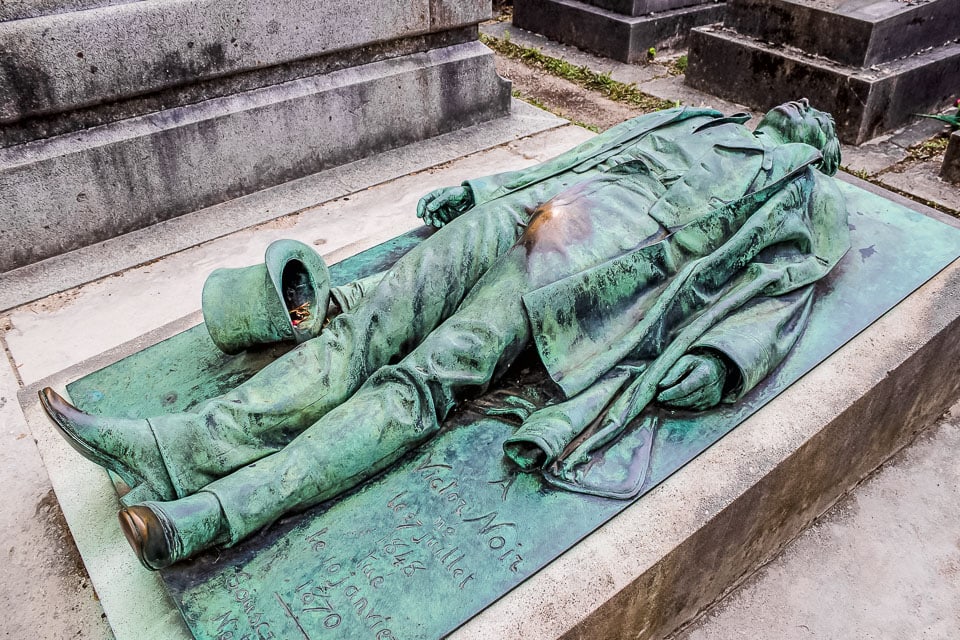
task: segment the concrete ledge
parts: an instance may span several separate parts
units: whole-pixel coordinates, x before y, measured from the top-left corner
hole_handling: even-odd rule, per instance
[[[676,0],[583,0],[588,4],[617,13],[636,17],[644,14],[667,11],[684,7],[703,4],[714,0]]]
[[[12,214],[0,234],[0,242],[11,249],[0,255],[0,272],[9,270],[359,158],[506,115],[510,105],[509,84],[496,76],[492,53],[478,41],[351,68],[132,119],[89,130],[0,150],[0,207]]]
[[[24,19],[90,9],[125,3],[137,0],[8,0],[0,6],[0,22]]]
[[[0,123],[12,122],[25,117],[70,110],[209,78],[355,48],[379,42],[474,24],[489,17],[490,0],[413,0],[409,2],[381,2],[373,0],[345,3],[334,0],[298,0],[290,2],[259,2],[248,0],[195,0],[172,2],[145,0],[0,23],[0,48],[6,59],[0,67]]]
[[[730,0],[723,25],[741,34],[767,41],[798,48],[808,53],[825,57],[840,64],[858,67],[865,67],[894,60],[933,47],[938,47],[957,37],[960,20],[960,4],[951,0],[940,0],[919,4],[894,3],[887,0],[869,0],[858,2],[811,3],[805,0]]]
[[[676,630],[773,556],[818,515],[949,408],[960,394],[960,263],[955,262],[769,404],[646,496],[453,634],[455,640],[507,637],[527,640],[609,638],[659,638]]]
[[[0,273],[0,312],[98,279],[246,228],[280,218],[387,181],[543,131],[565,125],[566,121],[514,99],[509,115],[382,153],[169,220],[4,273]]]
[[[28,117],[0,127],[0,148],[13,146],[105,125],[140,116],[263,88],[345,69],[478,40],[477,27],[469,26],[462,28],[392,40],[345,51],[336,52],[262,68],[247,70],[228,75],[154,91],[144,94],[62,112]]]
[[[785,101],[806,97],[816,106],[832,113],[836,120],[838,133],[843,141],[850,144],[859,144],[909,121],[915,113],[938,111],[956,92],[956,78],[960,77],[960,44],[951,43],[921,54],[869,69],[845,67],[768,45],[731,31],[708,27],[691,30],[689,41],[689,62],[686,73],[687,85],[763,111]]]
[[[639,16],[626,15],[574,0],[514,0],[513,25],[540,34],[549,38],[628,63],[646,61],[649,48],[675,48],[683,45],[691,28],[721,21],[725,5],[702,0],[691,6]]]

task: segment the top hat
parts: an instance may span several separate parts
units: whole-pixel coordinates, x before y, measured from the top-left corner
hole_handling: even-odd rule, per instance
[[[323,328],[330,296],[328,270],[321,256],[309,246],[294,240],[277,240],[266,248],[264,263],[248,267],[216,269],[206,280],[202,294],[202,307],[205,324],[214,343],[225,353],[234,354],[256,345],[293,341],[300,343],[318,335]]]

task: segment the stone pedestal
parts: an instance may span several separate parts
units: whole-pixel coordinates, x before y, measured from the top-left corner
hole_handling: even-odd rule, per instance
[[[503,579],[503,596],[448,636],[457,640],[519,637],[529,640],[564,638],[660,638],[667,636],[771,558],[826,509],[955,402],[960,389],[960,271],[958,231],[905,209],[918,206],[888,193],[879,198],[848,183],[837,185],[848,203],[853,247],[819,290],[808,327],[792,356],[773,376],[796,382],[644,496],[581,538],[570,534],[589,524],[600,500],[580,494],[559,494],[526,475],[505,475],[500,441],[514,430],[507,422],[485,421],[472,456],[446,456],[436,441],[400,464],[423,464],[426,451],[434,451],[434,473],[394,469],[328,511],[323,506],[302,518],[329,517],[339,527],[350,526],[350,536],[306,538],[324,528],[315,521],[288,519],[240,546],[179,567],[185,579],[207,571],[244,578],[242,598],[228,580],[210,582],[216,606],[184,614],[201,639],[232,631],[237,638],[267,622],[276,638],[325,637],[310,631],[324,622],[288,593],[319,574],[314,564],[340,558],[344,545],[384,534],[349,524],[351,518],[386,512],[392,478],[429,488],[438,470],[456,479],[457,499],[469,499],[461,511],[482,507],[484,533],[522,532],[522,556],[531,564],[564,538],[580,540],[507,593],[516,581]],[[117,498],[103,471],[76,455],[43,415],[35,394],[42,386],[67,387],[75,401],[102,405],[136,403],[158,412],[187,401],[184,396],[233,379],[211,354],[205,328],[190,328],[197,316],[167,326],[39,380],[42,363],[18,394],[27,423],[38,444],[66,518],[118,640],[141,638],[146,627],[158,638],[191,638],[157,576],[141,570],[116,524]],[[477,593],[453,587],[432,546],[412,544],[407,557],[425,565],[403,586],[413,605],[369,598],[362,613],[375,612],[389,623],[395,637],[448,637],[432,626],[438,611],[457,611]],[[458,502],[430,493],[415,502],[413,488],[403,498],[417,509],[412,524],[395,535],[421,537],[436,529],[430,510],[441,509],[456,518]],[[825,334],[856,336],[811,370],[792,359]],[[115,314],[105,320],[88,294],[70,305],[70,322],[118,323],[124,317]],[[500,544],[478,546],[476,529],[458,524],[444,535],[462,534],[467,552],[488,553]],[[346,205],[366,207],[396,194],[391,185],[372,189]],[[253,557],[258,546],[266,575],[280,587],[267,589],[246,567]],[[201,385],[174,397],[167,385],[197,370]],[[342,632],[357,611],[331,590]],[[475,578],[474,586],[514,574],[492,563]],[[36,335],[12,341],[14,356],[45,345]],[[228,362],[231,373],[269,355],[262,352]],[[149,372],[160,353],[177,373]],[[63,363],[62,353],[46,362],[47,373]],[[678,443],[694,434],[676,430],[668,442]],[[384,574],[384,582],[408,580],[398,571]],[[490,161],[509,169],[512,162],[500,154]],[[44,327],[45,335],[60,335],[55,322]],[[183,579],[178,588],[194,589],[201,583]],[[345,632],[329,637],[362,638],[364,634]],[[478,415],[466,405],[459,416]],[[126,277],[114,286],[133,287]],[[224,242],[215,253],[238,245]],[[140,314],[143,327],[154,319]],[[372,266],[367,254],[358,264]]]
[[[940,177],[949,182],[956,184],[960,184],[960,131],[954,131],[950,139],[943,161],[940,173]]]
[[[0,242],[6,249],[0,258],[2,272],[382,151],[505,115],[509,111],[510,85],[496,75],[491,52],[477,42],[477,23],[490,15],[490,0],[416,0],[409,2],[307,0],[259,2],[189,1],[171,3],[78,0],[8,6],[0,16],[0,52],[0,205]]]
[[[856,145],[907,122],[915,113],[936,111],[947,104],[960,82],[960,4],[953,0],[935,0],[917,5],[888,0],[825,0],[815,3],[798,0],[729,0],[723,26],[695,29],[691,34],[686,80],[691,86],[763,110],[787,100],[808,97],[813,105],[834,114],[842,141]]]
[[[683,45],[691,28],[722,20],[724,5],[711,0],[589,0],[582,2],[575,0],[515,0],[513,22],[515,26],[544,35],[552,39],[628,63],[647,60],[649,48],[668,49]]]

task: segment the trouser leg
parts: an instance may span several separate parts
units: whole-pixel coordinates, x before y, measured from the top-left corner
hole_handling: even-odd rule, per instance
[[[235,542],[287,512],[302,509],[332,497],[383,470],[410,449],[437,432],[442,421],[463,396],[484,391],[489,383],[504,371],[529,342],[529,328],[520,297],[529,287],[522,248],[516,248],[503,257],[496,267],[486,274],[456,313],[432,332],[418,347],[397,364],[385,366],[375,372],[349,400],[329,412],[284,448],[203,488],[218,497],[225,515],[231,541]]]
[[[511,246],[522,231],[527,215],[522,208],[505,202],[482,206],[449,224],[399,260],[370,295],[354,309],[335,318],[320,336],[299,346],[226,395],[206,402],[191,412],[149,419],[175,488],[180,497],[193,492],[217,478],[281,449],[302,431],[353,394],[375,370],[404,356],[457,308],[480,277]]]

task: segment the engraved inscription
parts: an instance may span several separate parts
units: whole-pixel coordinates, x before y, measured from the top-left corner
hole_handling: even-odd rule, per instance
[[[275,637],[263,610],[256,606],[254,592],[243,584],[253,579],[253,575],[239,570],[236,574],[223,576],[223,586],[229,594],[233,604],[240,610],[237,614],[233,608],[215,617],[216,631],[216,640],[268,640]]]

